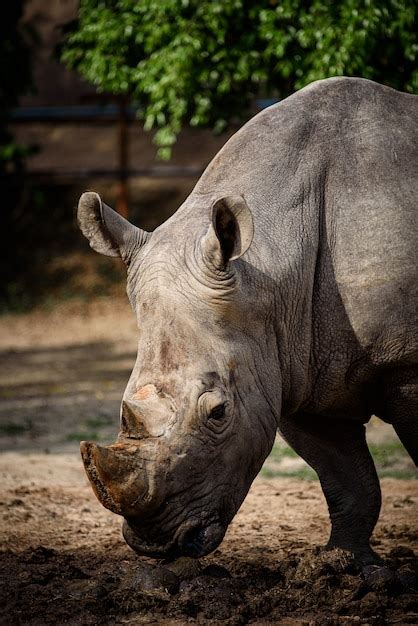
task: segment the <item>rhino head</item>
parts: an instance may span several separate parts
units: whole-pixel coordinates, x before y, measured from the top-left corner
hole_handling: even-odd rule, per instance
[[[236,195],[215,198],[205,195],[192,196],[175,215],[151,234],[134,226],[104,204],[96,193],[86,192],[80,199],[78,211],[79,226],[94,250],[109,256],[120,256],[127,266],[127,292],[138,322],[138,356],[122,401],[117,442],[105,448],[90,442],[81,442],[81,451],[86,471],[97,497],[105,507],[124,517],[123,534],[126,541],[137,553],[156,557],[203,556],[218,546],[273,444],[280,407],[280,373],[271,318],[271,295],[267,288],[260,292],[260,281],[256,284],[251,265],[241,259],[253,240],[253,224],[251,213],[243,197]]]

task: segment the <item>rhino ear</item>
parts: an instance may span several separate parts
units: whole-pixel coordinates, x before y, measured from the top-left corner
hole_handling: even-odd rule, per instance
[[[212,215],[211,223],[203,241],[203,248],[204,256],[212,262],[217,267],[225,266],[230,261],[240,258],[247,250],[252,242],[254,231],[252,215],[250,210],[246,202],[243,197],[238,195],[223,197],[215,201],[212,206]]]
[[[77,216],[79,225],[82,232],[89,241],[92,248],[103,255],[122,258],[128,264],[133,251],[143,245],[150,236],[147,232],[137,228],[104,203],[96,192],[85,192],[79,200]]]

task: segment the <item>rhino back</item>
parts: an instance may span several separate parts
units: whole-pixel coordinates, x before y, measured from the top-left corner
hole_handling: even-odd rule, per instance
[[[326,195],[326,233],[331,249],[333,270],[346,313],[358,341],[376,364],[418,362],[418,98],[367,82],[358,99],[342,119],[338,153],[328,172],[329,189]]]
[[[259,277],[260,290],[276,290],[277,311],[287,336],[283,351],[288,353],[287,378],[306,379],[300,396],[309,395],[314,384],[320,397],[322,388],[330,396],[344,385],[348,369],[366,360],[378,365],[416,362],[418,349],[417,290],[418,230],[416,200],[417,194],[418,98],[363,79],[335,78],[316,82],[256,116],[231,138],[209,166],[196,187],[193,195],[238,192],[244,195],[253,213],[255,226],[254,242],[244,257]],[[310,370],[310,381],[301,373]]]

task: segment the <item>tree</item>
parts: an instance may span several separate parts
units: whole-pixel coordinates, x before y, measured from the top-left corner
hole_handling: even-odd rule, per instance
[[[14,171],[18,171],[22,169],[25,156],[31,152],[31,148],[16,144],[8,129],[9,115],[10,109],[18,104],[18,99],[32,88],[32,71],[30,50],[24,39],[19,23],[22,14],[23,0],[15,0],[8,4],[7,10],[3,10],[0,25],[0,175]]]
[[[245,115],[254,96],[264,95],[282,97],[314,80],[336,75],[362,76],[411,92],[418,92],[416,21],[416,0],[382,0],[378,3],[368,0],[103,0],[81,0],[79,19],[68,36],[62,57],[64,61],[101,90],[119,94],[129,94],[139,105],[146,130],[157,129],[155,137],[160,157],[169,158],[178,133],[185,124],[210,127],[217,131],[223,130],[233,118]]]

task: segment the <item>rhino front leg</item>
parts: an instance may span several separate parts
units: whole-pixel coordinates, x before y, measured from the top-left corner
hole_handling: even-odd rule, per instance
[[[313,415],[299,414],[282,420],[279,429],[286,441],[318,474],[328,506],[332,528],[327,548],[337,547],[351,551],[363,565],[381,562],[380,557],[370,549],[369,540],[379,516],[381,503],[380,487],[374,464],[366,443],[364,424],[337,419],[326,419]]]

